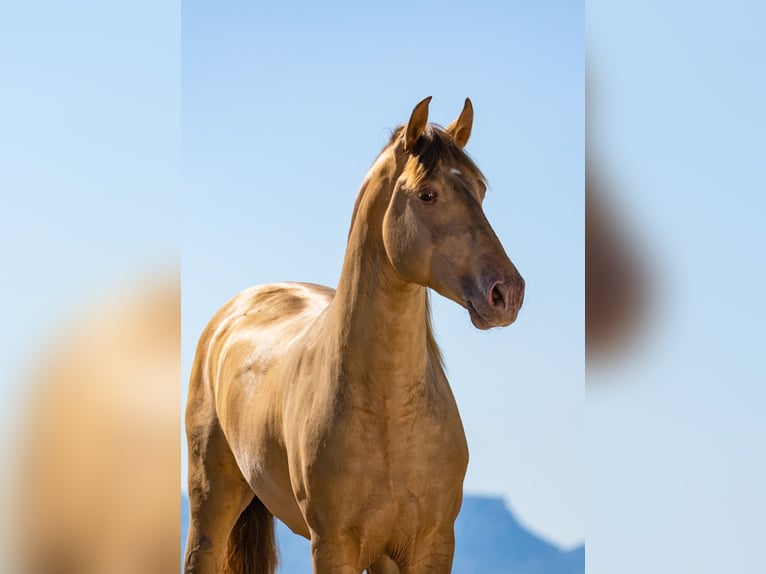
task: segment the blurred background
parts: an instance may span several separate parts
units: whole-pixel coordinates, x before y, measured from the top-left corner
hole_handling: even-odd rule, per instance
[[[755,2],[610,2],[589,0],[586,4],[588,185],[587,280],[588,323],[585,432],[586,455],[587,571],[594,574],[662,572],[753,572],[763,570],[763,517],[766,510],[764,450],[766,394],[764,360],[764,273],[766,162],[766,130],[764,58],[766,47],[761,25],[766,15],[763,5]]]
[[[0,236],[0,373],[0,571],[11,573],[178,573],[180,371],[180,183],[180,4],[139,2],[27,2],[4,5],[0,19]]]

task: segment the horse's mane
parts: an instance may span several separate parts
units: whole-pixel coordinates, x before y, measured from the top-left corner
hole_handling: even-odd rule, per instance
[[[432,376],[436,377],[445,377],[445,366],[443,356],[434,336],[432,321],[431,306],[431,294],[429,290],[426,290],[426,344],[429,361],[428,368],[433,370]]]

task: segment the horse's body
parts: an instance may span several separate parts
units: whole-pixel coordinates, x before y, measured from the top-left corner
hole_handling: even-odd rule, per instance
[[[459,119],[445,130],[426,125],[428,99],[417,106],[407,127],[396,132],[367,176],[357,201],[338,291],[318,285],[287,283],[250,288],[231,300],[214,317],[200,339],[191,379],[187,414],[191,519],[186,561],[187,573],[247,572],[272,573],[275,566],[272,515],[279,517],[295,532],[311,539],[314,572],[450,572],[454,546],[453,524],[460,507],[468,453],[461,421],[431,331],[426,287],[432,287],[468,308],[475,325],[481,329],[514,321],[523,297],[523,281],[507,258],[481,210],[484,189],[482,176],[461,150],[470,133],[472,114],[469,101]]]

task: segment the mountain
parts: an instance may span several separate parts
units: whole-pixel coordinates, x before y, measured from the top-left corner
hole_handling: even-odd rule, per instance
[[[455,526],[456,544],[453,573],[465,574],[584,574],[584,545],[570,552],[564,552],[525,529],[509,510],[502,499],[473,496],[466,496]]]
[[[502,499],[498,498],[466,495],[455,526],[456,540],[455,558],[452,571],[456,574],[585,574],[585,547],[580,546],[570,551],[563,551],[526,530],[516,519]],[[311,574],[310,553],[308,541],[294,534],[278,520],[277,534],[280,551],[280,574]],[[184,545],[188,526],[188,501],[185,495],[182,499],[182,540]]]

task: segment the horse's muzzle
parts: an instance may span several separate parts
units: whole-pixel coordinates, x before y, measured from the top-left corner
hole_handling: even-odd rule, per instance
[[[525,287],[525,281],[515,268],[511,272],[504,274],[501,278],[497,278],[487,281],[482,281],[477,294],[466,299],[466,304],[471,320],[475,327],[485,330],[494,327],[508,326],[515,321],[523,303]]]

